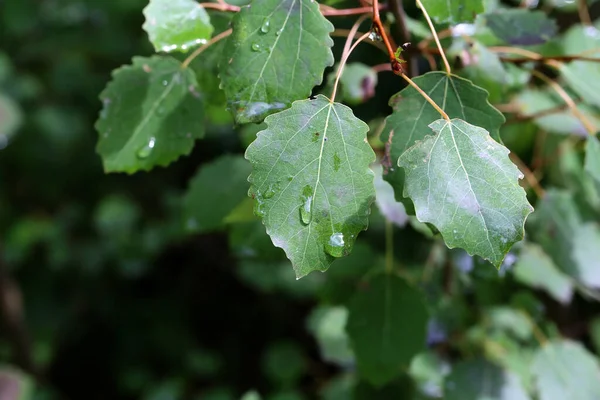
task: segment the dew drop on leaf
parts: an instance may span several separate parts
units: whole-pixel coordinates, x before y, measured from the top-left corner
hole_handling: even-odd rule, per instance
[[[276,31],[276,36],[278,36],[282,34],[283,30],[284,29],[280,29]]]
[[[325,251],[329,254],[334,257],[342,257],[344,254],[344,248],[345,242],[343,233],[335,232],[330,237],[328,242],[325,246]]]
[[[260,29],[261,32],[265,34],[269,32],[270,28],[270,21],[267,19],[265,19]]]
[[[303,202],[300,208],[300,215],[301,221],[304,225],[308,225],[312,219],[312,210],[313,196],[313,192],[310,186],[305,186],[303,190],[303,197],[302,195]]]
[[[137,154],[137,158],[144,159],[150,156],[155,146],[156,142],[156,138],[152,137],[151,137],[146,145],[145,145],[138,150],[136,154]]]
[[[260,44],[256,43],[253,43],[251,46],[252,51],[259,52],[261,48]]]
[[[167,86],[169,82],[167,80],[163,80],[162,84],[164,85],[162,86]]]
[[[269,199],[273,197],[275,195],[275,191],[271,184],[265,192],[263,196],[265,199]]]

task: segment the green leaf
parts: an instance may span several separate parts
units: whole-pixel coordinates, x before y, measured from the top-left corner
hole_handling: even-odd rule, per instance
[[[597,188],[599,188],[598,192],[600,193],[600,142],[597,136],[593,135],[589,135],[587,139],[586,146],[586,151],[584,167],[585,171],[592,177],[595,183]]]
[[[228,40],[220,67],[222,86],[226,94],[229,106],[237,123],[260,122],[268,115],[289,107],[292,102],[309,96],[313,87],[321,83],[324,69],[333,64],[334,59],[330,48],[334,44],[328,34],[334,29],[332,24],[323,17],[316,2],[309,0],[254,0],[251,6],[245,7],[233,18],[233,33]]]
[[[526,243],[520,253],[518,261],[513,270],[516,280],[526,285],[544,290],[550,294],[553,298],[562,303],[570,303],[573,292],[573,284],[570,278],[561,272],[556,266],[551,259],[538,244]]]
[[[189,188],[183,200],[184,206],[184,216],[188,230],[196,233],[209,231],[221,227],[230,213],[247,198],[248,183],[247,178],[251,170],[250,165],[242,156],[225,155],[210,163],[202,166],[191,180]]]
[[[546,42],[556,34],[557,30],[557,26],[554,20],[550,19],[544,11],[533,11],[523,8],[517,8],[515,9],[500,9],[492,13],[485,14],[485,18],[487,25],[498,38],[511,45],[531,45],[542,44]]]
[[[423,0],[422,2],[428,13],[437,23],[444,23],[457,24],[463,22],[470,22],[474,21],[477,14],[483,13],[484,9],[483,0]]]
[[[205,43],[211,37],[213,30],[208,14],[203,7],[193,0],[151,0],[144,10],[145,21],[143,28],[148,34],[151,42],[157,52],[170,52],[175,50],[186,52],[192,47]]]
[[[260,400],[262,399],[260,395],[257,391],[254,390],[246,392],[243,396],[242,396],[240,400]]]
[[[569,192],[550,189],[538,204],[536,212],[528,223],[528,230],[533,238],[553,260],[562,271],[588,287],[596,288],[600,287],[600,268],[598,264],[600,257],[596,255],[600,250],[600,229],[596,223],[585,223],[572,196]]]
[[[403,200],[404,170],[395,167],[397,159],[418,140],[421,140],[432,133],[428,126],[439,117],[439,113],[412,87],[408,86],[390,99],[390,105],[393,109],[393,113],[386,118],[386,124],[381,136],[381,140],[389,144],[386,148],[386,158],[382,163],[384,167],[384,177],[394,188],[396,199],[403,202],[409,213],[413,207],[410,201]],[[468,80],[441,72],[430,72],[414,79],[415,83],[431,97],[452,118],[461,118],[473,125],[481,126],[488,131],[496,141],[501,142],[499,134],[500,127],[505,121],[505,117],[487,101],[487,92],[483,89],[474,85]]]
[[[600,74],[597,63],[585,61],[573,61],[571,62],[561,64],[559,70],[566,82],[581,98],[585,102],[595,106],[600,106]]]
[[[193,148],[194,140],[204,136],[203,107],[202,97],[196,90],[196,81],[193,72],[187,69],[182,69],[181,63],[172,58],[155,56],[150,58],[134,57],[132,65],[122,67],[113,73],[113,79],[100,96],[104,106],[95,125],[99,135],[97,151],[102,156],[105,172],[134,172],[141,170],[149,170],[155,166],[165,166],[183,155],[187,155]]]
[[[304,355],[299,345],[293,342],[281,341],[270,345],[263,356],[262,363],[264,373],[274,383],[282,387],[291,387],[297,382],[306,371],[308,366]]]
[[[520,109],[520,113],[525,117],[535,116],[537,114],[543,114],[534,119],[535,123],[544,130],[552,133],[563,134],[570,134],[582,136],[586,136],[587,132],[584,126],[578,118],[573,114],[559,97],[553,92],[547,90],[527,89],[522,91],[516,96],[514,101]],[[585,104],[578,104],[577,107],[581,113],[587,117],[594,125],[600,129],[600,121],[595,117],[592,109]],[[555,108],[557,112],[549,112]],[[564,105],[564,109],[558,109]]]
[[[0,150],[6,147],[9,140],[20,127],[22,123],[22,113],[19,107],[11,98],[7,97],[0,93]]]
[[[251,183],[250,193],[256,200],[256,214],[261,216],[274,245],[283,249],[293,265],[298,278],[316,270],[325,271],[335,258],[349,253],[359,232],[366,229],[371,205],[374,198],[373,174],[369,167],[376,157],[366,139],[367,125],[355,117],[349,108],[319,95],[313,100],[296,101],[289,109],[265,119],[268,128],[258,133],[257,139],[247,148],[246,157],[252,164],[253,171],[249,179]]]
[[[509,307],[498,306],[485,310],[486,322],[495,330],[509,333],[516,338],[525,341],[530,338],[532,334],[531,323],[527,316],[519,310]]]
[[[443,398],[442,388],[445,376],[450,372],[450,364],[433,351],[429,350],[419,354],[412,359],[409,370],[410,375],[418,385],[419,391],[434,398]]]
[[[528,400],[530,399],[517,376],[512,373],[497,366],[483,359],[476,359],[458,363],[453,369],[451,373],[447,378],[445,384],[445,400]]]
[[[355,354],[360,375],[375,386],[380,386],[399,376],[403,368],[408,366],[415,355],[424,349],[426,337],[428,314],[423,297],[419,291],[410,286],[402,279],[394,275],[387,274],[374,277],[359,291],[354,295],[349,304],[349,316],[346,328]]]
[[[342,366],[347,366],[351,365],[355,359],[349,344],[348,336],[345,330],[348,314],[348,310],[343,306],[329,307],[324,306],[314,309],[311,313],[308,320],[308,329],[316,339],[319,346],[321,357],[325,361],[338,364]]]
[[[450,121],[438,120],[430,125],[437,135],[427,137],[406,151],[398,160],[398,165],[404,168],[406,173],[405,196],[409,196],[415,204],[417,219],[433,224],[440,232],[449,248],[460,247],[472,255],[476,254],[488,260],[498,268],[514,243],[522,239],[524,234],[523,228],[526,216],[534,210],[527,201],[525,192],[517,182],[523,176],[508,157],[508,149],[494,141],[486,130],[458,119]]]
[[[546,344],[537,351],[531,368],[535,377],[535,381],[540,400],[562,400],[566,399],[589,400],[596,400],[600,394],[600,367],[596,358],[578,343],[567,340],[558,340]]]

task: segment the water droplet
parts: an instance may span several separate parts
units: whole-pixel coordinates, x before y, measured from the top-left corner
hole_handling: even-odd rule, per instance
[[[265,213],[264,208],[264,201],[261,193],[257,191],[254,195],[253,197],[255,198],[254,208],[253,210],[255,215],[259,217],[264,217]]]
[[[269,199],[273,197],[275,195],[275,191],[273,187],[273,185],[269,185],[268,189],[265,192],[263,196],[265,199]]]
[[[276,34],[277,36],[281,35],[283,31],[283,28],[278,30],[277,29]]]
[[[256,43],[253,43],[251,46],[252,51],[253,51],[257,52],[261,50],[261,48],[260,44]]]
[[[262,27],[261,25],[260,31],[265,34],[269,32],[270,28],[270,21],[266,18],[263,22]]]
[[[344,237],[343,233],[335,232],[329,238],[328,242],[325,246],[325,251],[332,256],[337,257],[342,257],[344,254],[344,248],[345,244]]]
[[[312,219],[312,214],[313,200],[314,196],[312,188],[309,186],[305,186],[303,190],[302,203],[300,207],[300,215],[301,221],[304,225],[308,225]]]
[[[167,80],[163,80],[162,83],[163,86],[167,86],[169,82]]]
[[[151,137],[146,145],[145,145],[138,150],[137,153],[138,158],[143,159],[149,157],[153,150],[155,146],[156,142],[156,138],[152,137]]]

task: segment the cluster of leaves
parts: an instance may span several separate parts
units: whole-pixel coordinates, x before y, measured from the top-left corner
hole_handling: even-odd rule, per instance
[[[296,0],[262,0],[207,3],[205,8],[193,0],[151,0],[144,10],[144,29],[158,54],[139,58],[116,70],[101,96],[97,149],[106,172],[133,173],[167,165],[205,146],[218,146],[211,161],[201,163],[184,192],[160,198],[164,220],[142,219],[139,207],[125,196],[107,196],[94,212],[96,234],[104,238],[102,256],[90,257],[97,243],[78,243],[79,254],[66,256],[69,228],[20,221],[8,230],[6,261],[12,265],[22,264],[37,243],[46,243],[57,266],[77,262],[92,270],[115,261],[123,274],[136,280],[168,246],[215,232],[225,232],[238,280],[257,291],[296,301],[317,300],[306,321],[306,329],[316,340],[322,361],[338,367],[315,388],[301,389],[309,372],[307,352],[294,341],[274,341],[261,356],[263,373],[269,383],[243,395],[249,399],[299,399],[317,394],[324,399],[362,398],[451,399],[597,399],[600,395],[600,363],[590,349],[600,350],[600,319],[592,310],[600,294],[600,145],[595,135],[600,126],[599,71],[600,31],[585,19],[560,33],[556,22],[536,6],[511,8],[497,2],[422,0],[422,7],[392,13],[399,2],[390,1],[381,18],[390,31],[405,27],[415,44],[403,53],[414,82],[387,99],[386,86],[401,88],[401,80],[376,64],[388,60],[390,55],[358,48],[353,57],[361,61],[334,67],[334,27],[332,7],[359,7],[359,2]],[[226,389],[197,393],[183,379],[171,378],[153,393],[156,398],[181,398],[192,393],[204,399],[232,399],[241,394]],[[190,360],[203,377],[215,377],[219,355]],[[436,49],[422,13],[432,16],[443,46]],[[144,380],[130,370],[122,386],[140,391]],[[453,71],[434,71],[442,53],[452,61]],[[559,15],[574,12],[571,5],[552,4]],[[20,119],[16,116],[0,133],[10,135]],[[571,310],[585,308],[576,318],[556,311]],[[220,143],[235,137],[236,147]],[[0,107],[17,108],[6,100]]]

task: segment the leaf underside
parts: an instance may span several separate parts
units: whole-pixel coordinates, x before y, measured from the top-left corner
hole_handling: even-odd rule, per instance
[[[485,14],[486,22],[491,31],[500,39],[509,44],[514,45],[533,45],[545,43],[555,35],[558,29],[555,21],[549,18],[545,12],[541,11],[533,11],[526,9],[500,9],[492,13]]]
[[[421,222],[432,223],[440,232],[449,248],[461,247],[472,255],[476,254],[488,260],[498,268],[512,245],[523,238],[525,218],[534,210],[527,201],[525,191],[517,184],[522,174],[508,158],[508,149],[494,141],[486,130],[457,119],[449,121],[441,119],[429,125],[436,135],[426,137],[401,155],[397,163],[406,171],[405,196],[410,197],[414,203],[417,217]]]
[[[386,148],[386,158],[382,163],[384,167],[384,179],[390,183],[394,189],[396,198],[403,201],[404,174],[403,170],[395,167],[396,162],[401,155],[418,140],[422,139],[431,134],[430,124],[439,118],[439,113],[412,87],[408,86],[390,99],[390,104],[394,111],[386,120],[386,124],[381,136],[382,140],[387,143]],[[499,130],[506,118],[487,101],[488,93],[468,80],[441,72],[431,72],[415,78],[414,82],[432,98],[434,102],[441,106],[450,118],[461,118],[469,123],[486,129],[496,141],[500,142]],[[409,211],[412,206],[404,200],[405,205]]]
[[[268,115],[289,107],[292,101],[308,97],[314,86],[322,82],[324,68],[333,65],[334,60],[331,50],[333,42],[329,35],[334,29],[332,24],[321,14],[317,3],[311,0],[254,0],[251,6],[245,7],[233,18],[233,34],[228,38],[220,68],[221,83],[227,98],[229,107],[233,114],[237,123],[260,122]]]
[[[352,247],[358,233],[366,228],[371,204],[374,198],[373,174],[369,167],[376,157],[366,140],[367,125],[353,115],[350,109],[340,104],[330,102],[326,97],[319,95],[313,100],[305,100],[294,102],[291,108],[266,118],[267,129],[259,132],[257,138],[247,149],[246,158],[252,163],[253,171],[249,179],[251,183],[250,194],[255,200],[255,212],[261,216],[274,245],[283,249],[293,264],[297,277],[301,277],[315,270],[325,271],[334,259],[347,254]]]

